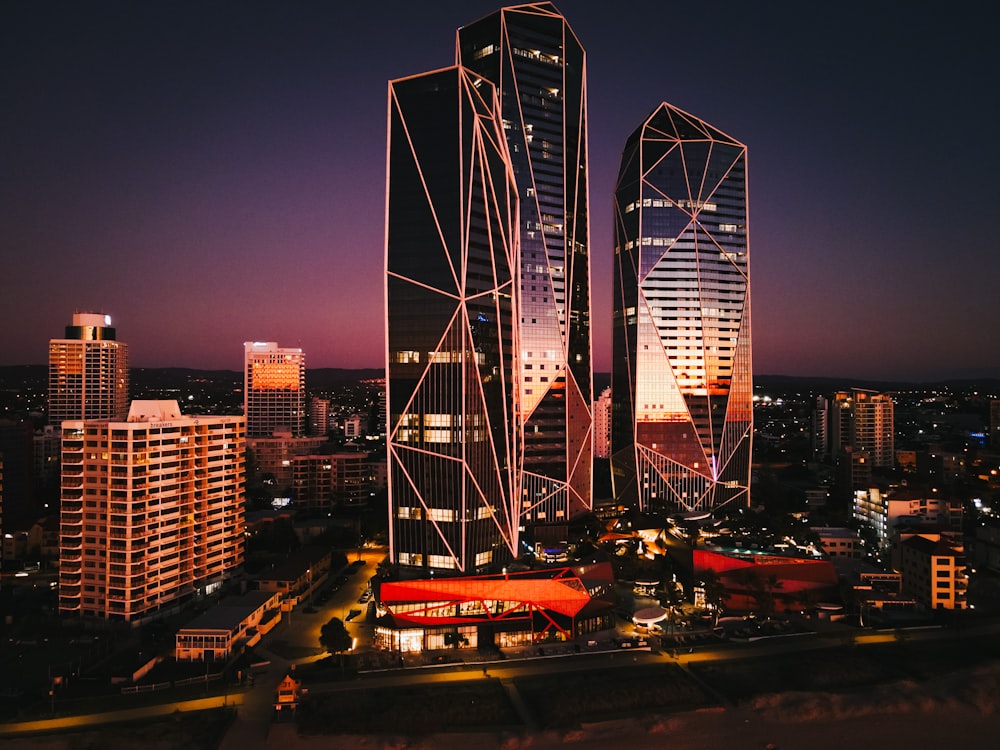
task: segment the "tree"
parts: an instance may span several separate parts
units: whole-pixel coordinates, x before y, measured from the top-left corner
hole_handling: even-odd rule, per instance
[[[727,593],[726,587],[715,570],[711,569],[706,569],[700,572],[705,601],[712,612],[713,622],[713,627],[718,625],[718,621]]]
[[[342,621],[338,618],[334,617],[322,626],[319,639],[320,645],[328,651],[332,653],[339,654],[351,648],[353,640]]]

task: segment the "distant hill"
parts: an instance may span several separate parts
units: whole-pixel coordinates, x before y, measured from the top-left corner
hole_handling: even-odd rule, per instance
[[[958,390],[980,389],[986,392],[1000,392],[1000,378],[956,378],[937,381],[890,381],[843,377],[795,376],[765,374],[753,376],[756,389],[793,390],[826,393],[854,388],[865,388],[880,391],[893,391],[917,388],[946,387]],[[191,368],[132,368],[131,373],[133,390],[164,389],[186,385],[194,381],[203,381],[221,384],[232,384],[242,388],[243,375],[241,371],[223,370],[203,370]],[[381,368],[316,368],[307,370],[306,380],[309,390],[322,390],[363,380],[384,378],[386,372]],[[0,367],[0,390],[20,389],[26,385],[42,390],[47,389],[47,365],[8,365]],[[611,373],[595,372],[593,383],[595,397],[611,383]]]
[[[130,371],[133,389],[152,387],[164,388],[172,384],[180,385],[202,380],[220,383],[231,382],[242,388],[244,375],[241,371],[223,370],[203,370],[184,368],[134,368]],[[362,369],[322,368],[306,369],[306,385],[309,390],[323,390],[343,384],[384,377],[384,369],[366,368]]]
[[[997,392],[1000,388],[1000,378],[957,378],[931,382],[921,381],[896,381],[874,380],[858,378],[770,375],[754,375],[755,388],[782,390],[800,390],[821,393],[828,393],[855,388],[868,389],[883,392],[944,387],[954,390],[962,390],[977,389]]]

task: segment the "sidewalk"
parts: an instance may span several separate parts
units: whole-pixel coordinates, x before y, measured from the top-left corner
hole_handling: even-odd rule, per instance
[[[70,729],[78,729],[112,723],[170,716],[176,713],[193,712],[242,705],[245,695],[237,693],[232,695],[217,696],[167,704],[159,704],[107,712],[68,716],[22,722],[0,724],[0,737],[8,737],[25,734],[42,733]]]

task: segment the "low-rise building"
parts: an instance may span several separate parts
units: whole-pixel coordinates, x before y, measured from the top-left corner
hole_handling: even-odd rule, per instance
[[[951,534],[933,533],[912,533],[901,538],[898,544],[898,552],[904,593],[913,597],[929,609],[966,609],[966,593],[968,579],[964,549],[960,537]]]
[[[825,554],[830,558],[841,557],[856,559],[863,557],[863,551],[860,537],[856,531],[845,527],[813,527],[809,529],[819,536],[819,544]]]
[[[278,713],[288,711],[294,713],[303,695],[308,691],[302,687],[300,681],[296,680],[290,675],[286,675],[278,687],[275,696],[275,709]]]
[[[380,618],[375,631],[375,642],[378,647],[397,652],[406,652],[445,648],[452,645],[469,648],[510,647],[569,640],[614,626],[613,608],[616,602],[613,573],[609,562],[586,565],[478,576],[387,582],[380,586],[379,599],[387,614]]]
[[[902,486],[886,490],[875,487],[855,491],[853,515],[855,520],[868,525],[875,531],[883,551],[889,549],[895,528],[902,524],[935,523],[957,532],[961,530],[963,515],[962,502],[954,498],[946,496],[934,488],[921,488]]]
[[[330,569],[332,556],[328,547],[308,546],[302,548],[289,559],[269,570],[261,572],[256,578],[259,590],[280,594],[282,611],[289,611],[305,598],[324,581]]]
[[[280,621],[280,606],[281,596],[278,592],[252,591],[239,596],[225,599],[200,615],[179,630],[175,637],[176,659],[180,661],[226,661],[244,646],[253,646]]]

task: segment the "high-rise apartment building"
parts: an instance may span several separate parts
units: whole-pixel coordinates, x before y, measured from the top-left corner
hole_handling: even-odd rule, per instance
[[[327,442],[326,436],[292,437],[290,433],[278,431],[268,437],[248,438],[248,464],[247,469],[248,481],[252,483],[272,482],[279,491],[290,489],[293,483],[293,461],[296,456],[304,455],[320,450],[321,446]]]
[[[866,455],[872,466],[879,468],[891,468],[894,464],[894,403],[889,395],[869,390],[855,388],[848,392],[834,393],[829,412],[830,447],[832,455],[839,455],[848,450],[852,453]]]
[[[236,416],[182,416],[176,401],[133,401],[126,420],[77,420],[63,423],[59,595],[60,614],[132,622],[144,620],[194,594],[211,592],[242,566],[244,550],[244,418]]]
[[[611,389],[609,387],[604,389],[594,404],[593,411],[594,453],[595,457],[608,458],[610,454],[611,444],[611,422],[612,406]]]
[[[329,428],[328,420],[330,403],[329,399],[321,398],[317,396],[313,396],[309,402],[309,436],[323,436],[327,435]]]
[[[829,454],[830,437],[829,432],[829,418],[830,404],[828,399],[822,395],[817,397],[811,417],[811,441],[813,457],[819,461]]]
[[[518,308],[517,403],[523,427],[519,514],[526,524],[561,522],[592,507],[592,402],[587,154],[586,70],[585,51],[565,19],[550,2],[536,2],[507,7],[458,30],[458,61],[497,86],[502,124],[520,200]]]
[[[733,502],[748,503],[752,436],[752,391],[749,262],[747,231],[746,147],[709,124],[664,102],[628,138],[623,152],[615,195],[612,474],[616,499],[625,506],[668,511],[710,511]]]
[[[111,326],[110,315],[86,312],[75,312],[71,324],[65,328],[65,339],[51,339],[49,346],[49,379],[48,417],[50,425],[58,429],[63,420],[98,419],[124,419],[128,409],[129,374],[128,367],[128,345],[116,340],[116,329]]]
[[[391,561],[408,567],[469,573],[509,558],[515,552],[517,532],[517,471],[519,427],[516,386],[516,241],[517,199],[494,86],[466,68],[458,66],[389,82],[386,253],[388,447]]]
[[[266,438],[277,432],[290,433],[293,438],[306,436],[305,353],[299,348],[279,348],[276,342],[245,342],[244,387],[244,413],[246,420],[248,438]]]
[[[367,503],[370,498],[372,484],[367,452],[342,452],[303,455],[292,458],[295,497],[299,507],[312,511],[326,513],[337,506],[358,506]]]

